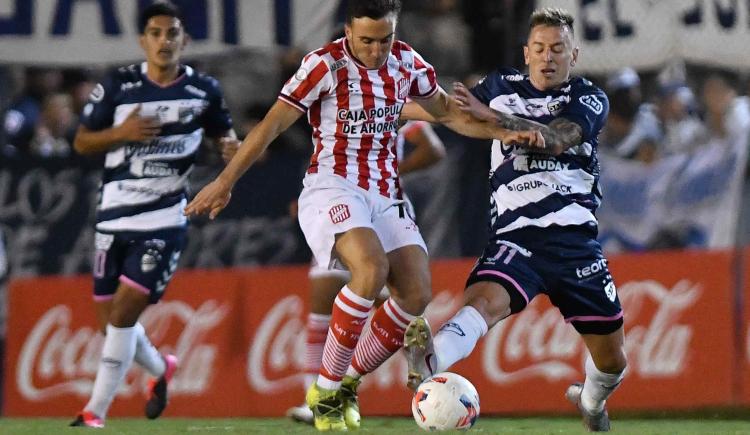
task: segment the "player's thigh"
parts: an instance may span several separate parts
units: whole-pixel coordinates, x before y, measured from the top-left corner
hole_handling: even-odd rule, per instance
[[[431,299],[431,279],[427,254],[421,246],[415,245],[407,245],[387,253],[389,265],[388,284],[391,290],[392,295],[403,309],[411,314],[421,314]]]
[[[386,253],[390,253],[404,247],[411,246],[420,248],[424,253],[424,258],[426,258],[428,251],[423,238],[415,221],[413,209],[409,201],[394,200],[382,197],[374,199],[375,207],[373,221],[373,227],[379,238]]]
[[[151,293],[145,293],[138,288],[129,285],[124,283],[121,283],[112,301],[112,305],[109,317],[109,323],[116,327],[122,328],[134,326],[141,314],[150,303],[151,297]]]
[[[580,334],[609,335],[620,329],[623,324],[623,312],[613,279],[608,269],[607,262],[596,239],[575,240],[573,235],[570,239],[573,243],[563,243],[548,252],[549,263],[543,268],[546,279],[551,282],[548,294],[552,303],[558,307],[566,322],[570,322]]]
[[[181,253],[186,243],[186,228],[172,228],[147,233],[131,234],[128,249],[123,262],[123,268],[120,283],[148,296],[150,304],[157,303],[163,295],[176,270]]]
[[[377,287],[370,290],[379,291],[385,283],[388,271],[388,261],[382,245],[376,233],[372,228],[358,227],[336,235],[335,250],[338,256],[352,273],[352,282],[366,280],[368,285]]]
[[[622,326],[612,333],[602,335],[596,334],[582,334],[582,337],[588,349],[597,368],[606,373],[620,373],[626,368],[626,356],[624,350],[624,334]]]
[[[372,228],[372,212],[363,193],[345,184],[347,180],[341,180],[336,182],[330,181],[324,188],[312,187],[305,187],[299,198],[299,222],[307,243],[313,253],[316,264],[319,268],[328,269],[334,268],[339,257],[338,250],[334,249],[339,235],[356,228]]]
[[[92,268],[93,282],[93,297],[97,305],[97,315],[104,324],[99,326],[105,327],[108,317],[108,310],[112,299],[119,285],[119,278],[122,272],[122,267],[125,256],[127,252],[127,241],[115,233],[104,233],[96,231],[95,236],[95,248]]]
[[[537,260],[532,252],[520,245],[504,240],[494,239],[489,242],[482,255],[476,262],[466,281],[465,299],[466,303],[478,309],[485,317],[490,327],[507,316],[522,311],[537,294],[544,292],[545,286],[542,277],[536,272]]]

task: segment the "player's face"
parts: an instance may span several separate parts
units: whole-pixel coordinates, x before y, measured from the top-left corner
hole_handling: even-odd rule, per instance
[[[167,68],[178,64],[181,53],[186,43],[186,37],[180,20],[174,17],[163,15],[158,15],[149,19],[143,33],[140,38],[140,43],[146,55],[146,59],[148,63],[159,68]]]
[[[376,69],[381,67],[386,61],[394,41],[396,24],[397,20],[396,14],[392,13],[380,19],[376,20],[367,17],[353,18],[351,23],[345,26],[345,33],[348,41],[349,47],[355,57],[369,69]]]
[[[573,36],[568,26],[557,26],[537,25],[531,29],[527,43],[524,47],[525,62],[529,69],[530,80],[535,87],[541,90],[547,90],[555,88],[568,80],[571,68],[576,63],[578,48],[573,46]]]

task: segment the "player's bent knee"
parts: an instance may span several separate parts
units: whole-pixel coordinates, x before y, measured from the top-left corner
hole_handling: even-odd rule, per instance
[[[352,274],[352,278],[350,282],[350,286],[354,292],[363,292],[362,296],[371,299],[375,297],[385,284],[388,273],[388,263],[384,256],[382,261],[377,258],[367,261],[362,261],[349,265]]]

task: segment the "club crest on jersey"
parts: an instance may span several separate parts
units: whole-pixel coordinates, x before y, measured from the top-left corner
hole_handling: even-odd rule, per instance
[[[579,97],[579,101],[584,105],[590,109],[596,114],[598,115],[602,113],[604,106],[602,102],[594,95],[584,95]]]
[[[614,302],[616,297],[616,288],[614,282],[610,281],[605,287],[605,293],[608,298],[611,302]]]
[[[348,205],[344,204],[333,205],[329,211],[329,216],[332,222],[332,223],[336,224],[341,223],[351,217]]]
[[[105,89],[104,88],[101,84],[97,84],[91,92],[89,96],[90,101],[97,103],[101,101],[104,97],[105,93]]]
[[[300,68],[295,74],[294,76],[296,80],[300,81],[304,81],[307,78],[308,74],[307,70],[303,69],[305,68]]]
[[[400,100],[404,100],[407,98],[409,89],[409,80],[406,78],[401,78],[398,82],[397,87],[398,93],[398,97]]]

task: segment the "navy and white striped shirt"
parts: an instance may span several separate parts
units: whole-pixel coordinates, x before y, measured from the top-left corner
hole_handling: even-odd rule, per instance
[[[527,227],[542,227],[587,225],[595,227],[597,223],[594,213],[601,201],[601,192],[598,185],[599,167],[597,157],[598,135],[605,123],[609,107],[608,100],[603,91],[584,78],[573,77],[557,89],[541,91],[532,86],[528,76],[512,68],[505,68],[493,72],[470,91],[481,101],[496,111],[547,124],[559,116],[581,125],[583,137],[582,144],[570,148],[557,157],[540,154],[494,141],[492,148],[490,180],[492,188],[490,225],[493,234],[499,234]]]
[[[81,122],[88,130],[96,131],[120,125],[139,104],[141,117],[157,117],[162,128],[157,138],[146,142],[127,142],[107,152],[97,211],[96,228],[101,231],[148,231],[166,228],[185,226],[187,222],[183,212],[187,202],[186,188],[188,175],[192,169],[196,154],[204,135],[219,137],[232,128],[232,121],[217,81],[212,77],[196,73],[190,66],[183,66],[179,77],[170,84],[162,86],[147,79],[145,63],[116,69],[102,84],[97,85],[83,111]]]

